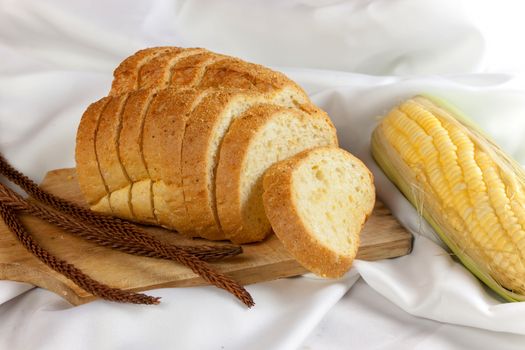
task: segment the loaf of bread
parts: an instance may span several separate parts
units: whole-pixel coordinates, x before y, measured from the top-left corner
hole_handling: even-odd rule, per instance
[[[276,235],[296,260],[309,270],[320,276],[334,278],[342,276],[350,267],[357,253],[360,241],[359,234],[366,220],[371,213],[375,203],[375,192],[372,175],[362,162],[344,150],[334,147],[322,147],[307,150],[273,165],[266,173],[263,180],[263,202],[267,216]]]
[[[232,122],[240,118],[249,110],[263,104],[292,111],[289,115],[302,115],[304,129],[319,127],[324,131],[316,131],[325,136],[300,141],[305,143],[297,146],[295,152],[310,147],[337,143],[334,127],[326,114],[313,105],[303,90],[295,83],[282,74],[261,66],[201,49],[186,49],[171,47],[160,47],[140,51],[123,61],[115,71],[110,95],[91,105],[84,114],[78,128],[76,155],[79,184],[89,205],[93,210],[148,224],[160,225],[191,236],[220,240],[232,236],[221,227],[216,198],[216,176],[221,146]],[[248,239],[259,240],[268,233],[267,225],[264,233],[258,232]]]
[[[158,47],[139,51],[123,61],[115,71],[110,95],[90,105],[83,115],[77,134],[76,160],[79,184],[87,202],[93,210],[141,223],[163,226],[189,236],[245,243],[261,241],[273,231],[297,260],[314,273],[326,277],[340,277],[350,266],[359,246],[359,233],[373,206],[375,197],[372,176],[359,160],[339,148],[335,129],[327,114],[313,104],[299,86],[282,74],[261,66],[199,48]]]

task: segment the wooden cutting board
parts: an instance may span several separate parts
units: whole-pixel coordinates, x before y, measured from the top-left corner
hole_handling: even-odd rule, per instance
[[[46,249],[58,257],[72,263],[96,280],[126,290],[141,291],[159,288],[195,286],[207,284],[200,277],[187,268],[170,261],[135,256],[115,251],[87,242],[38,219],[24,216],[22,221],[37,241]],[[18,242],[14,236],[0,220],[0,279],[27,282],[57,293],[75,306],[91,301],[97,298],[77,286],[68,279],[49,268],[25,250]],[[276,237],[273,235],[262,243],[243,245],[244,253],[236,257],[212,264],[219,270],[228,274],[244,285],[303,274],[307,271],[290,256]],[[377,260],[401,256],[410,253],[412,245],[412,236],[400,226],[382,202],[378,201],[374,211],[363,230],[358,258],[365,260]],[[47,174],[42,184],[43,188],[56,195],[68,200],[85,205],[78,186],[74,169],[60,169],[51,171]],[[184,238],[176,233],[160,228],[144,227],[160,240],[172,243],[191,244],[209,244],[206,240]]]

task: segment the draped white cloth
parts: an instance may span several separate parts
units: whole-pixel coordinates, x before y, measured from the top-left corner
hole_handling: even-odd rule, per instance
[[[400,100],[418,93],[437,94],[461,108],[494,137],[511,154],[525,164],[525,86],[508,64],[509,60],[487,62],[487,58],[506,57],[489,49],[503,47],[494,37],[493,24],[482,24],[483,12],[475,12],[473,2],[427,0],[351,1],[347,0],[231,1],[154,1],[146,2],[117,0],[100,2],[0,0],[0,149],[13,164],[38,181],[49,169],[74,166],[73,155],[76,128],[85,106],[108,93],[112,70],[120,60],[140,48],[159,45],[200,46],[275,67],[299,82],[335,121],[342,146],[363,159],[374,172],[378,193],[405,227],[415,235],[414,251],[406,257],[375,262],[356,261],[351,271],[338,281],[321,280],[310,275],[247,286],[258,305],[249,311],[226,293],[211,287],[154,290],[149,293],[163,297],[160,307],[123,305],[101,301],[74,307],[50,292],[21,283],[0,280],[0,349],[150,349],[337,349],[341,348],[516,349],[525,342],[525,303],[501,303],[442,248],[431,230],[374,163],[369,153],[369,137],[380,116]],[[485,68],[510,67],[506,73],[484,73]]]

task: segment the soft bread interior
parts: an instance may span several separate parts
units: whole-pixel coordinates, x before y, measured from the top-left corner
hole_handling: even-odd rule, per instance
[[[337,141],[334,130],[331,125],[327,123],[325,119],[302,114],[297,111],[289,111],[283,110],[269,123],[265,125],[250,146],[246,160],[245,171],[241,179],[241,200],[243,211],[243,216],[247,218],[247,222],[260,223],[263,227],[263,231],[269,232],[270,226],[265,214],[262,202],[262,177],[264,173],[272,164],[292,156],[306,149],[318,146],[325,146],[336,145]],[[263,239],[266,234],[261,234],[261,228],[246,227],[255,231],[257,240]]]
[[[322,244],[341,255],[346,255],[359,244],[359,234],[368,214],[372,211],[375,198],[373,181],[369,171],[358,159],[348,157],[344,152],[332,152],[323,149],[312,153],[299,164],[292,174],[292,190],[293,200],[296,204],[298,215],[311,234]]]
[[[329,120],[319,115],[309,115],[296,109],[264,105],[252,108],[238,122],[232,126],[226,137],[231,134],[234,138],[246,128],[256,127],[257,129],[246,144],[246,149],[240,154],[226,154],[229,150],[221,149],[221,162],[223,156],[242,159],[241,170],[233,172],[238,178],[239,203],[219,205],[219,214],[221,222],[228,238],[237,243],[245,243],[263,240],[271,231],[270,224],[265,214],[262,199],[263,188],[262,183],[263,174],[272,164],[296,154],[306,149],[318,146],[337,146],[337,138],[335,129]],[[221,199],[227,202],[236,198],[226,193],[220,193]],[[227,188],[217,188],[217,195],[221,191],[227,191]],[[228,174],[221,172],[220,177],[226,178]],[[233,209],[237,204],[241,207],[237,210]]]
[[[189,124],[186,130],[182,151],[183,165],[183,190],[186,208],[191,224],[186,234],[194,236],[202,236],[209,239],[225,239],[220,226],[216,208],[215,191],[215,173],[218,160],[218,152],[221,142],[233,119],[241,115],[252,105],[265,102],[264,95],[238,93],[232,97],[225,107],[221,110],[219,115],[211,120],[204,120],[195,116],[190,117]],[[195,134],[200,133],[202,129],[208,130],[210,134],[207,140],[207,144],[202,143],[199,139],[195,138]],[[197,106],[195,114],[207,111],[205,107]],[[203,103],[210,103],[216,96],[212,95]],[[205,198],[201,195],[204,191]],[[201,124],[209,124],[205,126]]]

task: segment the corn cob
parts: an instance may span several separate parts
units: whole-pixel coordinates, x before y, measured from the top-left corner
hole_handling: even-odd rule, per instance
[[[525,173],[519,164],[508,156],[470,121],[459,112],[442,101],[432,98],[417,96],[402,103],[391,110],[374,131],[372,138],[372,154],[387,176],[391,179],[435,230],[443,241],[470,271],[497,293],[509,301],[524,301],[525,295]]]

